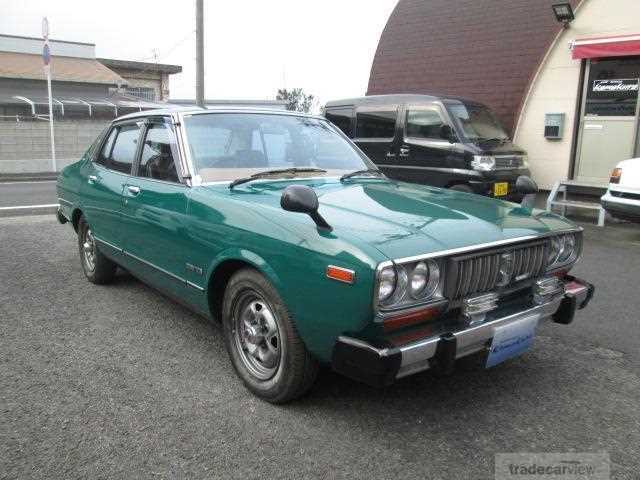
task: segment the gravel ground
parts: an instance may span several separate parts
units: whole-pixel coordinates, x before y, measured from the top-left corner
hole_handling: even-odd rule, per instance
[[[261,401],[247,392],[232,371],[218,329],[124,273],[114,285],[100,287],[88,283],[82,276],[72,228],[58,225],[50,216],[0,218],[0,478],[420,478],[441,479],[493,478],[495,452],[609,452],[612,462],[612,478],[640,479],[640,330],[638,326],[640,263],[640,230],[636,227],[587,227],[584,259],[574,272],[596,284],[598,290],[592,303],[571,326],[542,325],[533,350],[523,356],[489,370],[465,369],[448,378],[437,378],[428,372],[402,380],[390,389],[372,389],[325,370],[308,396],[293,404],[277,407]]]

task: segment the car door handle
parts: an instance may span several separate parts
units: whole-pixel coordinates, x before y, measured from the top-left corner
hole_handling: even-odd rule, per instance
[[[126,187],[128,191],[132,196],[137,196],[140,192],[141,191],[139,187],[138,186],[130,185]]]
[[[409,156],[410,150],[409,148],[405,147],[401,147],[399,151],[400,152],[400,156],[405,157]]]
[[[387,158],[395,158],[396,156],[396,154],[391,152],[388,152],[386,155]]]
[[[98,177],[95,175],[89,175],[88,178],[88,182],[89,184],[93,184],[97,182],[98,181]]]

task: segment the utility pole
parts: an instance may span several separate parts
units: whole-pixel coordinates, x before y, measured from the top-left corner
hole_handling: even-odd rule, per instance
[[[196,104],[201,107],[205,107],[204,84],[204,37],[203,26],[204,22],[203,5],[203,0],[196,0]]]
[[[48,99],[49,115],[50,135],[51,151],[52,171],[57,172],[56,156],[55,149],[52,98],[51,77],[50,63],[51,57],[50,47],[48,42],[49,30],[48,20],[45,16],[42,21],[42,34],[44,42],[43,51],[42,55],[43,59],[45,74],[47,79]]]

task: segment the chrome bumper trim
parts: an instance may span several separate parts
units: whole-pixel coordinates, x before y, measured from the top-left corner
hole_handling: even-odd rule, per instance
[[[451,332],[456,339],[457,348],[455,358],[460,358],[477,352],[485,348],[487,341],[493,338],[496,327],[512,323],[525,318],[536,317],[540,321],[550,317],[557,311],[563,298],[559,296],[545,304],[535,306],[506,316],[489,320],[479,325]],[[437,346],[440,341],[440,336],[435,336],[406,345],[399,348],[402,357],[401,366],[395,378],[407,376],[429,368],[431,359],[435,356]]]

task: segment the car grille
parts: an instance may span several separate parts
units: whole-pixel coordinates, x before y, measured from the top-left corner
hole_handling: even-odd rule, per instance
[[[496,168],[500,169],[519,168],[523,166],[523,160],[522,156],[510,155],[506,155],[504,156],[496,156],[495,159],[496,164]]]
[[[533,244],[506,247],[499,250],[487,253],[461,257],[455,257],[451,259],[453,270],[455,274],[455,283],[449,286],[451,299],[459,299],[473,294],[496,290],[499,279],[500,259],[501,255],[507,252],[513,252],[513,271],[508,286],[523,280],[540,276],[546,268],[546,241]]]

